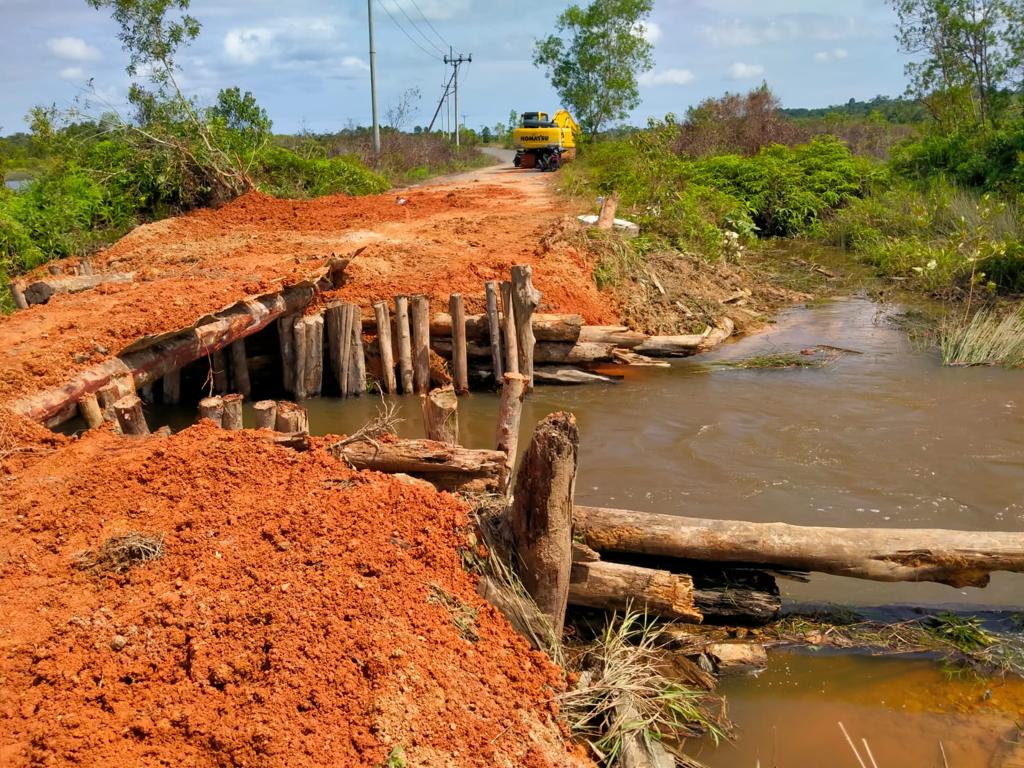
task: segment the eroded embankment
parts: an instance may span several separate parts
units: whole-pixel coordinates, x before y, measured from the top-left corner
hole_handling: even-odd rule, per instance
[[[398,748],[410,765],[545,766],[571,763],[553,718],[552,696],[562,685],[558,670],[517,636],[499,615],[476,595],[474,579],[461,568],[460,549],[465,547],[466,509],[454,498],[373,473],[352,473],[319,445],[302,454],[267,444],[255,433],[229,433],[205,424],[167,438],[125,439],[101,429],[51,452],[0,464],[0,601],[5,617],[0,646],[0,764],[380,765]],[[165,556],[118,574],[82,570],[76,565],[79,554],[129,530],[163,537]]]

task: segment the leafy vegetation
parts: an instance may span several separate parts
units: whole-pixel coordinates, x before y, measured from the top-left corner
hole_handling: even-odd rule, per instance
[[[967,366],[980,365],[1000,365],[1013,368],[1024,367],[1024,314],[1011,313],[1002,318],[985,310],[976,313],[971,319],[948,320],[940,327],[939,340],[943,363],[947,365]]]

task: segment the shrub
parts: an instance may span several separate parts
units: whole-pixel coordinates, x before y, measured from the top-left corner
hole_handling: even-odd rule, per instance
[[[389,185],[385,179],[369,170],[354,159],[342,157],[326,158],[307,158],[280,147],[270,147],[261,154],[259,161],[259,175],[263,180],[260,186],[268,193],[286,197],[312,197],[340,193],[355,195],[376,194],[386,191]]]

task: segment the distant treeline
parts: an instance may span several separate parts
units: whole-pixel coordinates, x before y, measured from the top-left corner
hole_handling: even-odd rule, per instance
[[[900,97],[895,98],[879,95],[868,101],[862,101],[851,98],[847,103],[820,108],[783,108],[779,111],[793,119],[814,118],[824,118],[830,116],[842,116],[856,118],[880,117],[891,123],[912,124],[924,122],[929,116],[926,106],[920,100]]]

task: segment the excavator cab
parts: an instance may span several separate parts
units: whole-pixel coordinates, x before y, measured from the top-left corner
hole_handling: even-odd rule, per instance
[[[561,109],[551,118],[546,112],[526,112],[522,114],[520,126],[513,130],[513,145],[516,150],[514,165],[518,168],[538,168],[543,171],[557,169],[563,163],[575,158],[576,135],[580,129],[567,110]]]

